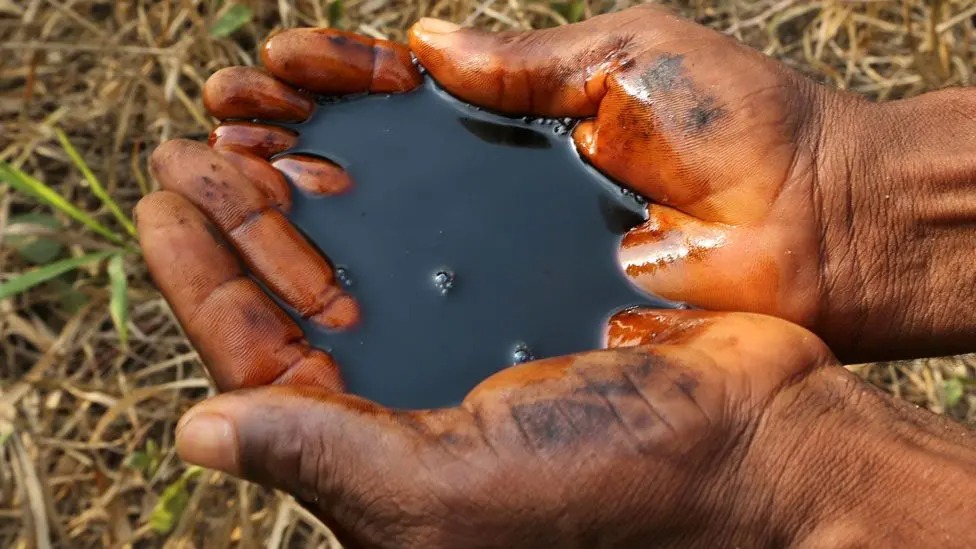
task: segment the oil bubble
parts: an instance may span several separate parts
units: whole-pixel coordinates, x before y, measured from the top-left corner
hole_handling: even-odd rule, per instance
[[[513,348],[512,355],[513,364],[516,365],[526,363],[535,360],[535,357],[528,345],[520,342]]]
[[[353,283],[347,268],[342,266],[338,266],[335,270],[335,274],[341,285],[347,287],[351,287]]]
[[[441,295],[446,295],[453,287],[455,283],[456,275],[452,270],[446,269],[441,269],[433,275],[433,281],[435,288],[439,291]]]

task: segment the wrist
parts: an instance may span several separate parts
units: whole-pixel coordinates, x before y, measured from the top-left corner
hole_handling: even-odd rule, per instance
[[[976,289],[976,277],[971,268],[972,243],[976,235],[976,128],[976,88],[957,88],[934,92],[912,99],[876,104],[838,93],[837,108],[825,110],[827,117],[843,119],[826,127],[818,160],[823,248],[821,260],[823,304],[814,329],[846,360],[905,358],[939,353],[950,354],[973,350],[976,321],[970,297]]]
[[[890,397],[839,367],[822,367],[775,398],[767,414],[768,428],[756,434],[773,451],[764,450],[766,474],[775,481],[769,523],[783,526],[779,536],[801,546],[844,546],[894,543],[914,546],[949,539],[962,546],[976,545],[976,535],[971,526],[971,502],[976,500],[976,437],[973,432],[949,420]]]

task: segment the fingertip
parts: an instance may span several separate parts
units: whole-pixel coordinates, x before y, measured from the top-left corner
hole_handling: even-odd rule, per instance
[[[219,119],[247,119],[258,118],[271,121],[298,122],[308,119],[314,107],[314,101],[257,68],[239,66],[225,68],[216,72],[206,81],[203,91],[203,103],[211,115]]]
[[[270,158],[293,147],[297,141],[297,133],[285,128],[265,124],[246,122],[223,123],[213,130],[209,137],[209,145],[215,149],[231,147],[245,150],[261,158]]]
[[[613,315],[608,323],[606,337],[607,348],[623,347],[667,343],[671,344],[679,343],[695,336],[711,322],[719,313],[673,309],[652,309],[639,307],[623,310]]]
[[[409,49],[404,45],[335,29],[317,28],[307,28],[283,31],[269,38],[261,49],[262,62],[267,70],[285,82],[312,92],[330,95],[341,95],[366,92],[381,93],[400,93],[415,89],[421,82],[421,77],[410,56]]]
[[[232,421],[220,411],[220,404],[207,401],[184,414],[176,428],[176,450],[180,458],[188,463],[238,476],[241,474],[239,457],[240,447],[236,430]]]
[[[331,287],[326,291],[335,292],[334,296],[322,300],[321,310],[312,316],[312,320],[328,328],[335,329],[349,329],[358,324],[361,318],[361,311],[356,299],[335,287]]]
[[[319,350],[311,348],[305,348],[306,353],[297,363],[275,379],[274,385],[302,387],[318,387],[333,392],[343,392],[345,388],[338,366],[330,355]]]
[[[134,209],[134,215],[139,241],[144,250],[147,260],[166,251],[162,249],[167,243],[162,233],[175,225],[179,228],[179,233],[193,233],[201,231],[206,222],[202,213],[197,210],[195,206],[179,194],[164,189],[150,193],[139,200]]]
[[[166,194],[172,194],[165,191],[155,191],[143,197],[138,201],[133,210],[133,216],[139,234],[142,235],[144,231],[149,229],[157,224],[157,213],[164,208],[168,200]]]
[[[430,17],[423,17],[416,22],[409,32],[428,35],[440,35],[452,33],[462,28],[460,25],[449,21]]]
[[[369,92],[378,94],[387,93],[401,93],[408,92],[420,86],[423,81],[423,77],[415,65],[409,48],[405,45],[384,40],[377,40],[374,49],[375,58],[374,63],[373,76]]]
[[[179,165],[182,159],[206,149],[202,144],[190,140],[177,138],[165,141],[155,148],[151,154],[148,162],[150,173],[155,179],[160,180],[165,175],[164,171]]]
[[[596,121],[591,119],[579,122],[573,132],[573,139],[577,149],[580,154],[591,163],[595,164],[595,160],[597,155],[597,136],[598,130]]]
[[[276,158],[271,165],[280,172],[298,188],[315,195],[335,195],[347,192],[352,188],[353,183],[347,172],[337,165],[325,159],[306,155],[287,155]]]
[[[449,49],[454,45],[454,35],[463,29],[459,24],[439,19],[426,17],[420,19],[408,29],[408,42],[412,51],[416,54],[423,65],[425,59],[429,59],[434,53]]]

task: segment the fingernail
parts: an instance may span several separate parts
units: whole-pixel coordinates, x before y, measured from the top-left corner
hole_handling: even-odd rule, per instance
[[[454,32],[461,28],[460,26],[452,22],[433,18],[425,18],[420,19],[417,24],[422,31],[435,34],[444,34]]]
[[[235,431],[230,421],[218,414],[201,412],[196,414],[191,411],[183,417],[177,427],[177,437],[176,444],[179,455],[184,461],[207,468],[223,471],[232,474],[238,474],[237,454],[238,448]]]

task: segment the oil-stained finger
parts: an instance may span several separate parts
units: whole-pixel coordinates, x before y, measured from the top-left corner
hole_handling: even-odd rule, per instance
[[[217,231],[196,207],[180,195],[166,191],[160,191],[143,198],[136,210],[140,241],[150,273],[206,364],[218,387],[223,391],[273,384],[310,384],[333,390],[342,390],[342,382],[336,365],[330,356],[309,346],[298,326],[243,272],[238,261]]]
[[[297,140],[297,134],[288,129],[271,125],[247,122],[231,122],[222,124],[213,130],[209,137],[209,145],[216,149],[231,148],[243,149],[258,157],[267,159],[293,147]]]
[[[240,66],[224,68],[216,72],[206,81],[203,91],[203,100],[205,106],[212,116],[222,120],[233,119],[259,119],[278,122],[299,122],[308,118],[315,107],[311,98],[257,68]]]
[[[288,212],[292,204],[291,190],[283,174],[278,170],[274,168],[264,159],[250,153],[245,149],[234,147],[225,147],[216,150],[223,156],[254,185],[263,192],[280,211]]]
[[[704,221],[669,207],[653,204],[649,209],[649,219],[624,236],[618,254],[621,267],[634,283],[651,293],[668,299],[688,303],[704,309],[772,314],[800,324],[809,323],[812,312],[802,304],[816,303],[816,299],[796,294],[794,288],[817,288],[816,281],[798,279],[812,275],[799,266],[800,258],[776,251],[788,248],[788,244],[778,241],[776,235],[785,231],[772,231],[761,225],[736,226]]]
[[[278,170],[299,189],[314,195],[332,195],[341,194],[348,191],[352,188],[352,180],[345,170],[339,166],[325,159],[308,155],[294,154],[280,156],[273,161],[271,165]]]
[[[162,188],[181,194],[207,215],[238,251],[250,269],[274,292],[303,316],[329,328],[347,328],[359,321],[359,308],[354,299],[340,289],[332,269],[325,260],[272,204],[270,200],[262,191],[246,183],[246,177],[221,155],[200,143],[184,140],[173,140],[163,144],[154,152],[150,160],[151,169]]]
[[[261,52],[262,61],[267,70],[281,80],[301,89],[320,94],[337,95],[360,93],[400,93],[409,91],[420,85],[422,78],[411,57],[409,48],[405,45],[334,29],[304,28],[287,30],[274,35],[267,40]]]

